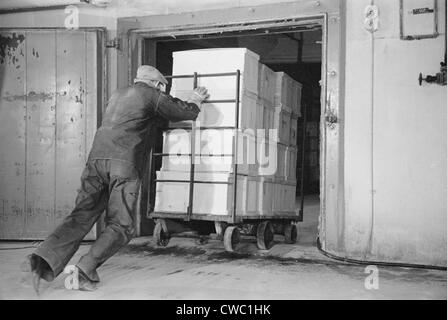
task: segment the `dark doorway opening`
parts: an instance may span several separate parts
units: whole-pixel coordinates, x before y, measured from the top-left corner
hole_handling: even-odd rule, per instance
[[[315,239],[318,226],[320,183],[320,153],[321,81],[322,63],[322,31],[320,26],[312,26],[312,28],[298,30],[291,28],[262,30],[202,35],[189,35],[174,37],[144,38],[142,63],[154,65],[164,74],[171,75],[173,66],[172,53],[176,51],[215,48],[230,48],[241,47],[249,49],[260,56],[260,62],[266,65],[274,71],[281,71],[286,73],[295,80],[302,84],[301,116],[298,120],[298,128],[297,143],[298,149],[297,164],[297,210],[300,210],[302,194],[304,198],[304,223],[310,232],[309,239]],[[152,235],[153,225],[152,221],[145,218],[144,213],[141,222],[141,235]],[[159,127],[155,144],[155,152],[162,152],[162,126]],[[161,166],[161,160],[154,164],[157,171]],[[155,198],[155,192],[152,193],[149,203],[153,203]]]

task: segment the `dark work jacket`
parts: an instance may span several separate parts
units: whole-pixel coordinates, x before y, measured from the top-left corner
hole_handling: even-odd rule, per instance
[[[101,127],[96,132],[92,148],[89,156],[89,160],[101,159],[113,159],[125,161],[135,165],[136,169],[141,172],[145,161],[149,147],[149,135],[151,123],[162,118],[169,121],[194,120],[196,119],[200,110],[196,104],[186,102],[164,93],[142,82],[139,82],[129,87],[117,90],[112,96],[104,113]]]

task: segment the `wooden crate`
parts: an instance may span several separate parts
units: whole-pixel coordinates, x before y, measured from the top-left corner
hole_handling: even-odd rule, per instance
[[[259,98],[263,100],[266,105],[270,107],[273,107],[275,103],[276,79],[276,75],[274,71],[262,64],[259,64],[259,75],[258,88]]]
[[[290,141],[291,119],[291,113],[281,108],[277,107],[275,109],[274,115],[274,119],[273,128],[278,130],[278,141],[281,143],[288,145]]]
[[[259,177],[257,187],[257,195],[258,195],[257,199],[258,203],[257,208],[257,213],[262,216],[273,216],[273,199],[275,187],[274,179],[266,177]]]
[[[274,100],[275,107],[280,107],[289,112],[292,113],[298,117],[301,116],[300,110],[301,108],[301,93],[302,85],[283,72],[275,72],[276,80]]]
[[[296,183],[289,183],[281,181],[276,181],[274,184],[274,196],[272,204],[272,211],[273,215],[281,215],[295,213],[296,209]]]
[[[291,115],[290,126],[289,145],[296,146],[297,146],[298,142],[298,117],[295,115],[293,114]]]
[[[220,216],[232,214],[233,206],[233,185],[221,184],[207,184],[195,183],[193,197],[193,214],[199,214]],[[189,183],[173,182],[157,182],[155,204],[154,211],[158,213],[174,213],[182,214],[186,213],[189,201]],[[237,186],[237,206],[236,215],[252,215],[257,213],[257,180],[252,177],[238,175]],[[233,174],[223,173],[195,173],[195,180],[210,181],[232,182],[234,178]],[[166,171],[157,171],[157,179],[164,180],[189,180],[189,173]]]
[[[296,183],[297,177],[296,173],[297,163],[297,158],[298,150],[296,147],[292,146],[288,146],[286,147],[285,170],[285,181],[289,182]]]
[[[257,140],[256,144],[258,157],[257,176],[278,179],[285,179],[286,169],[285,170],[286,162],[286,153],[287,147],[286,145],[269,140]]]

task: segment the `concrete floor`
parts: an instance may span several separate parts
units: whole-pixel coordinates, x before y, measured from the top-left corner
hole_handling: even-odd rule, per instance
[[[317,196],[306,199],[305,221],[299,224],[299,242],[295,245],[284,245],[280,236],[276,238],[277,243],[271,250],[263,252],[257,251],[254,238],[245,238],[238,248],[239,254],[229,254],[224,251],[222,241],[212,240],[204,245],[198,245],[192,237],[173,238],[167,248],[157,248],[151,238],[138,238],[99,268],[102,283],[96,292],[82,292],[66,290],[64,286],[64,275],[59,276],[53,283],[43,282],[41,295],[37,297],[31,288],[29,274],[20,271],[20,266],[25,256],[32,252],[33,248],[23,248],[33,244],[27,243],[0,243],[0,299],[447,299],[447,272],[430,270],[395,268],[379,268],[379,290],[369,290],[365,288],[365,267],[341,263],[325,257],[315,248],[315,239],[317,227],[319,205]],[[83,245],[70,263],[75,263],[80,256],[88,250],[88,245]],[[22,247],[22,249],[8,250],[12,247]]]

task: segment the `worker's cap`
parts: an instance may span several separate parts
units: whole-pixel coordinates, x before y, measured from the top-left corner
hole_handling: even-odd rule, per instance
[[[141,65],[137,70],[137,74],[135,80],[134,78],[134,83],[139,82],[158,81],[166,85],[168,84],[168,82],[164,76],[155,68],[151,66],[147,65]]]

